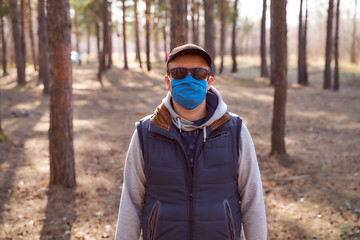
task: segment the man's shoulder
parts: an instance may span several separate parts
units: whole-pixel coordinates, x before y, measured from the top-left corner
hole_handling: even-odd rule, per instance
[[[230,119],[227,124],[230,125],[242,125],[242,123],[243,119],[238,115],[234,113],[230,112],[226,112],[226,114],[229,118]]]
[[[243,118],[238,115],[232,112],[227,111],[226,114],[231,118],[240,118],[242,121],[242,119]]]
[[[137,126],[135,127],[139,126],[139,124],[143,125],[148,123],[151,119],[153,115],[154,114],[149,114],[151,115],[148,115],[142,118],[134,124]]]

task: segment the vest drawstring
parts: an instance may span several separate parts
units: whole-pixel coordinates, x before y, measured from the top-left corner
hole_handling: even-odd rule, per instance
[[[206,142],[206,126],[204,126],[203,130],[204,138],[204,142]]]
[[[181,127],[181,121],[179,117],[177,118],[178,124],[178,125],[180,132],[182,132]]]

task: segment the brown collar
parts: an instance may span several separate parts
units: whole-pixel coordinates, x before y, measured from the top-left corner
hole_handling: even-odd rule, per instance
[[[159,127],[167,131],[170,131],[171,124],[172,122],[170,113],[163,103],[161,103],[156,109],[154,115],[150,121],[150,123]],[[213,131],[226,122],[230,119],[228,115],[224,114],[221,118],[213,122],[210,126],[212,131]]]

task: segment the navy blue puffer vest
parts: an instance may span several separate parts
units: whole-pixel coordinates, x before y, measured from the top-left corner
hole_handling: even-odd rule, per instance
[[[179,133],[173,125],[168,129],[150,123],[150,118],[142,120],[137,128],[143,152],[146,180],[145,201],[142,216],[143,240],[208,240],[239,239],[241,228],[241,217],[239,195],[237,185],[240,136],[242,121],[239,117],[227,114],[229,120],[214,129],[210,127],[206,128],[207,134],[206,142],[200,134],[193,171],[189,166]]]

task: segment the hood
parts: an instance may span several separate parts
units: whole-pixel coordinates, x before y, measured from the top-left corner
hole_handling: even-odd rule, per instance
[[[171,116],[172,123],[181,131],[192,131],[198,129],[202,129],[212,125],[213,128],[215,122],[224,116],[227,110],[227,106],[223,100],[219,92],[212,86],[211,86],[209,90],[206,98],[207,106],[207,115],[205,121],[201,125],[197,125],[190,121],[183,118],[176,113],[171,103],[171,95],[170,90],[162,102],[169,112]]]

